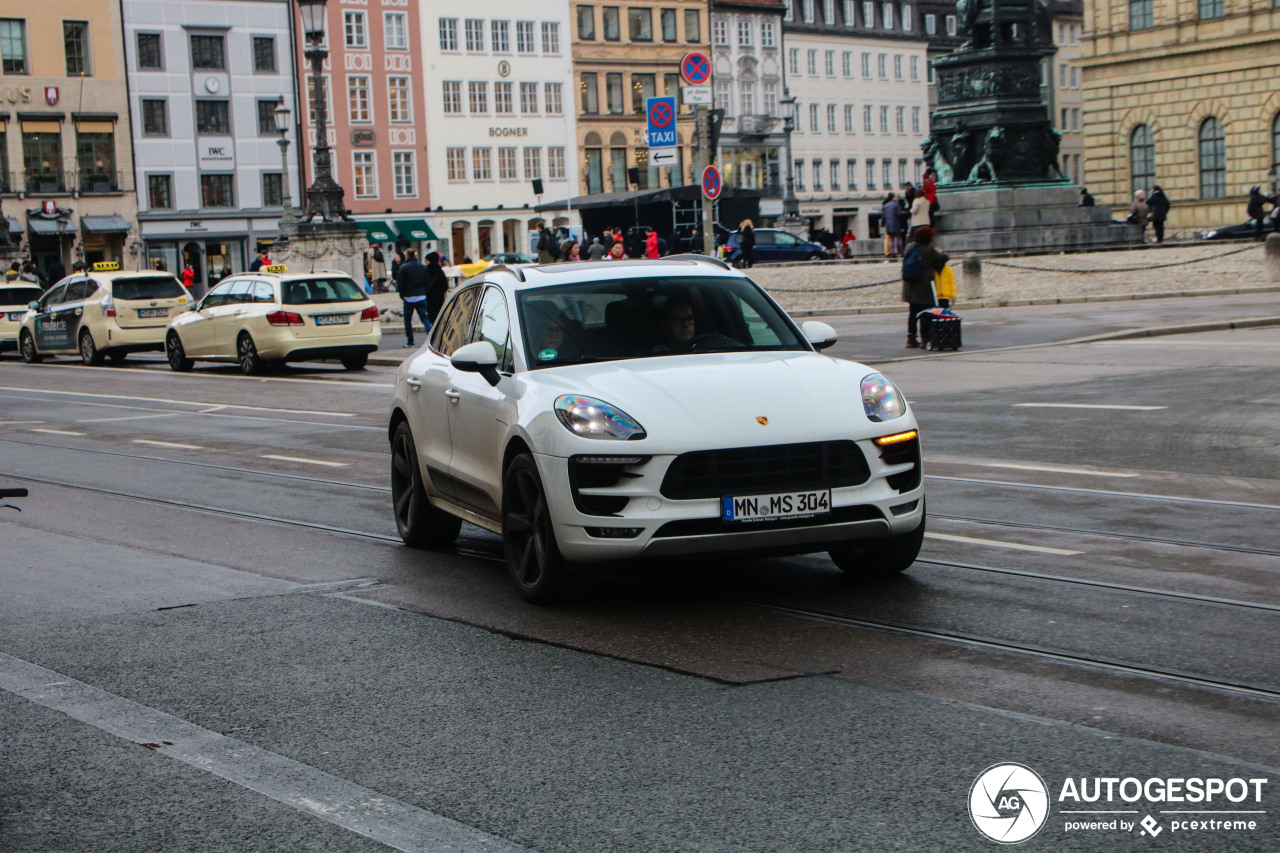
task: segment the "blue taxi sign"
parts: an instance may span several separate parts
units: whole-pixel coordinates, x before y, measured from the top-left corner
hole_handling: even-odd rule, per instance
[[[675,147],[677,143],[677,137],[675,125],[676,119],[676,108],[674,96],[646,98],[646,112],[649,148]]]

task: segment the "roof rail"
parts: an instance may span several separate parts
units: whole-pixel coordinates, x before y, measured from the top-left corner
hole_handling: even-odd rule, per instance
[[[679,260],[700,262],[713,265],[725,269],[732,269],[724,260],[703,254],[691,253],[683,253],[681,254],[669,255],[662,258],[664,260]]]
[[[526,280],[523,270],[518,267],[511,267],[504,265],[494,265],[483,271],[484,273],[495,272],[507,272],[513,275],[519,282],[525,282]]]

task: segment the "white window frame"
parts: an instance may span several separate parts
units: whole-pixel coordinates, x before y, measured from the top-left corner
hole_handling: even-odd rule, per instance
[[[490,23],[490,43],[492,47],[492,52],[500,54],[511,54],[510,25],[510,20],[493,19]]]
[[[520,97],[521,115],[538,115],[538,84],[535,82],[520,82]]]
[[[384,11],[384,42],[386,50],[408,50],[407,23],[407,15],[403,12]]]
[[[393,190],[395,197],[401,198],[417,197],[415,152],[411,150],[397,150],[392,152],[393,168]]]
[[[463,147],[446,147],[447,180],[454,182],[465,182],[467,178],[467,149]]]
[[[394,75],[387,78],[388,106],[388,120],[392,123],[412,123],[413,119],[412,99],[412,82],[409,76]]]
[[[439,39],[441,51],[449,53],[458,52],[459,47],[458,32],[458,18],[445,18],[443,17],[439,19]]]
[[[352,151],[352,173],[353,197],[360,199],[378,199],[376,152],[371,150]]]
[[[485,20],[480,18],[465,18],[464,23],[464,40],[466,52],[473,54],[485,52]]]
[[[343,10],[343,20],[344,44],[347,49],[360,50],[366,50],[369,46],[369,41],[367,23],[367,14],[363,11]]]
[[[712,46],[723,47],[729,46],[727,20],[718,17],[712,21]]]
[[[562,146],[551,146],[547,148],[548,178],[550,180],[563,180],[567,179],[567,169],[566,148]]]
[[[476,181],[493,181],[492,149],[488,147],[472,147],[472,179]]]
[[[524,177],[526,181],[542,178],[542,167],[541,148],[537,146],[528,146],[523,149]]]
[[[463,115],[462,104],[461,81],[446,80],[441,82],[442,90],[442,102],[443,114],[447,116]]]
[[[741,20],[738,23],[738,47],[750,48],[753,46],[751,21]]]
[[[370,76],[362,75],[347,75],[348,120],[351,124],[368,124],[374,121],[373,107],[370,94]]]
[[[494,85],[494,115],[514,115],[513,82],[509,81],[497,81]]]
[[[559,23],[544,21],[541,25],[542,51],[543,55],[560,55],[560,42]]]
[[[488,81],[468,81],[468,109],[470,115],[488,115],[489,111],[488,88]]]
[[[503,146],[498,148],[498,180],[503,181],[519,181],[518,157],[518,147],[512,146]]]
[[[775,32],[774,21],[765,21],[761,23],[761,48],[772,48],[776,47]]]
[[[533,55],[536,51],[536,33],[534,21],[516,21],[516,53],[523,55]]]
[[[544,100],[545,114],[551,116],[558,116],[564,114],[563,102],[563,84],[558,82],[547,82],[544,86]]]

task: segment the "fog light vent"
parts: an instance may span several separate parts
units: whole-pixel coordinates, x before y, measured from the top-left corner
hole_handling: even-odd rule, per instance
[[[890,507],[890,512],[895,516],[903,515],[914,511],[920,502],[918,499],[909,502]]]
[[[600,527],[586,527],[585,529],[588,535],[594,538],[613,539],[633,539],[640,535],[644,528]]]

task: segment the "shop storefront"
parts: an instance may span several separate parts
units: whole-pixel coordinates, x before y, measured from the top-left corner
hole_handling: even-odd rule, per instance
[[[153,268],[163,268],[180,275],[186,264],[190,263],[194,273],[193,294],[199,296],[227,275],[245,271],[261,247],[269,251],[278,231],[278,219],[242,219],[163,221],[153,220],[141,222],[142,237],[145,243],[147,263]]]

